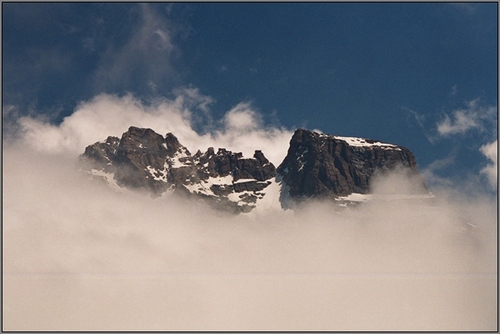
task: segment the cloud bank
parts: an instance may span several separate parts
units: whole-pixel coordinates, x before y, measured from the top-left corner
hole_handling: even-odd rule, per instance
[[[20,134],[4,144],[3,272],[4,330],[381,330],[495,330],[497,322],[496,277],[496,202],[488,197],[453,197],[444,188],[432,202],[396,200],[367,203],[352,210],[338,211],[326,203],[312,202],[296,211],[282,211],[271,208],[238,216],[228,216],[197,205],[172,198],[153,199],[129,192],[117,193],[103,185],[91,183],[77,171],[76,158],[87,145],[111,135],[119,136],[131,125],[149,127],[160,133],[173,132],[187,148],[223,147],[249,155],[258,147],[274,164],[279,164],[285,155],[292,133],[288,130],[264,125],[258,112],[249,103],[239,103],[220,120],[209,124],[210,131],[200,134],[191,128],[198,112],[207,112],[212,101],[195,89],[178,90],[174,99],[160,99],[145,103],[131,96],[100,95],[81,104],[59,126],[26,116],[19,120]],[[409,186],[412,180],[396,174],[377,181],[376,193],[386,194]],[[484,147],[485,154],[491,155],[492,147]]]

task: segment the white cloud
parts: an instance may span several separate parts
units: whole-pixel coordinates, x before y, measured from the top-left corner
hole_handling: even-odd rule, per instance
[[[464,133],[468,130],[481,127],[479,121],[478,123],[477,115],[463,110],[458,110],[453,112],[453,119],[446,114],[444,120],[438,123],[438,131],[440,135],[447,136],[459,133]]]
[[[223,148],[237,152],[242,152],[245,157],[252,157],[255,150],[262,150],[266,157],[278,167],[286,154],[292,131],[281,128],[263,126],[262,116],[247,103],[240,103],[228,112],[217,126],[210,124],[211,130],[200,134],[193,129],[194,123],[203,115],[211,121],[209,106],[215,101],[210,97],[202,94],[196,88],[180,88],[175,90],[173,99],[159,98],[147,104],[131,95],[120,97],[113,95],[101,94],[88,101],[80,102],[74,113],[66,117],[59,126],[52,124],[45,119],[39,119],[32,117],[23,117],[18,120],[22,141],[40,152],[56,154],[66,152],[76,155],[83,153],[86,146],[105,139],[109,136],[120,136],[131,126],[150,128],[163,135],[170,132],[177,136],[182,144],[194,153],[199,149],[204,152],[208,147]]]
[[[183,88],[178,88],[173,91],[180,103],[189,109],[199,109],[205,113],[209,113],[209,106],[215,102],[215,101],[212,97],[201,94],[197,88],[187,87],[181,87]]]
[[[443,137],[448,137],[457,134],[463,134],[471,130],[484,131],[488,124],[496,121],[496,107],[490,106],[485,107],[480,105],[480,99],[478,98],[467,103],[467,108],[463,109],[454,110],[451,116],[445,114],[444,119],[436,123],[438,134]]]
[[[312,203],[295,212],[272,212],[229,217],[195,205],[170,198],[153,199],[133,193],[116,193],[99,184],[90,184],[73,170],[73,155],[66,151],[58,155],[30,152],[21,142],[4,149],[3,227],[3,330],[81,331],[130,330],[230,330],[358,330],[452,330],[470,331],[495,330],[497,323],[496,276],[496,203],[474,198],[461,202],[455,198],[437,198],[433,205],[415,202],[379,202],[362,206],[355,210],[338,212],[326,203]],[[107,107],[113,107],[112,100],[107,99]],[[380,189],[388,188],[379,182]]]
[[[184,98],[182,94],[174,100],[161,100],[149,106],[145,105],[131,95],[120,97],[102,94],[87,102],[83,102],[78,105],[75,112],[64,119],[60,125],[54,125],[42,120],[30,117],[24,117],[19,120],[22,133],[23,140],[36,149],[40,151],[55,153],[65,152],[82,153],[85,147],[95,142],[100,141],[111,135],[120,137],[131,125],[142,127],[150,127],[155,128],[162,132],[177,130],[178,135],[191,136],[195,134],[190,125],[190,111],[183,106]]]
[[[480,150],[490,162],[487,166],[482,169],[481,172],[486,175],[490,183],[494,187],[498,186],[497,185],[498,158],[497,154],[498,148],[497,139],[494,142],[481,146]]]
[[[285,156],[292,134],[290,130],[265,125],[259,112],[249,103],[241,103],[229,110],[210,132],[199,134],[191,127],[197,112],[208,113],[212,99],[192,87],[175,90],[174,97],[145,103],[129,95],[121,97],[103,94],[79,104],[74,113],[57,125],[31,117],[20,118],[20,141],[4,145],[3,277],[4,329],[45,330],[327,330],[490,330],[496,326],[496,203],[483,198],[439,197],[432,205],[416,202],[379,202],[362,206],[355,210],[338,212],[331,205],[313,202],[296,211],[252,211],[250,215],[228,216],[172,198],[153,199],[133,193],[116,193],[99,184],[91,184],[74,170],[76,158],[88,145],[112,135],[119,136],[131,125],[150,128],[162,134],[172,132],[191,150],[222,147],[250,156],[259,148],[277,166]],[[385,194],[403,186],[411,194],[412,182],[403,175],[377,179],[375,190]],[[433,164],[434,169],[444,168],[450,161]],[[483,149],[486,155],[493,156],[489,145]]]
[[[246,132],[251,131],[256,129],[262,125],[262,121],[260,115],[250,108],[250,103],[246,102],[242,102],[237,105],[226,114],[224,118],[224,123],[228,129],[232,129],[238,131]]]

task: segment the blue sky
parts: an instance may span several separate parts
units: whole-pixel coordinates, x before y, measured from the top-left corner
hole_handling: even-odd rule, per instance
[[[193,109],[193,127],[200,133],[208,131],[233,108],[243,102],[258,114],[261,126],[293,129],[303,127],[337,135],[367,137],[401,145],[413,150],[421,169],[426,171],[429,182],[444,182],[442,178],[457,180],[475,178],[488,187],[488,177],[496,167],[497,146],[485,146],[497,140],[498,44],[497,3],[181,3],[177,4],[21,3],[2,3],[3,89],[4,129],[12,124],[12,118],[46,116],[45,121],[55,126],[74,113],[80,104],[103,93],[123,96],[128,93],[146,104],[158,97],[174,100],[181,89],[194,91],[206,101]]]

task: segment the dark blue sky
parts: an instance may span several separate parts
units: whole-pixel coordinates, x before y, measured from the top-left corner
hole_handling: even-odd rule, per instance
[[[489,162],[480,151],[481,146],[494,141],[497,136],[498,44],[498,3],[234,3],[126,4],[70,3],[64,4],[2,3],[3,71],[3,110],[16,108],[18,114],[34,113],[51,115],[55,124],[73,112],[77,103],[104,92],[122,95],[129,91],[144,100],[157,96],[171,96],[176,87],[191,86],[216,100],[209,108],[215,120],[241,101],[250,101],[262,114],[268,124],[291,128],[304,127],[338,135],[368,137],[406,146],[414,152],[422,169],[428,167],[438,160],[447,161],[444,168],[434,168],[434,172],[446,176],[463,177],[469,173],[477,174]]]

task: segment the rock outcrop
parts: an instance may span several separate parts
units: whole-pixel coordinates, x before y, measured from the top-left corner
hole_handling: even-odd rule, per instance
[[[376,140],[326,135],[303,129],[297,129],[291,140],[287,156],[277,169],[278,175],[286,187],[290,197],[296,200],[308,198],[336,198],[354,193],[367,194],[371,192],[371,181],[373,176],[398,168],[406,169],[410,174],[419,175],[414,155],[407,149],[398,145],[382,143]],[[423,181],[415,188],[415,192],[425,192],[426,188]]]
[[[276,174],[275,166],[267,160],[260,150],[255,151],[254,158],[244,158],[241,153],[235,153],[219,147],[217,154],[211,146],[204,154],[199,151],[193,155],[179,141],[173,134],[169,133],[164,137],[150,129],[132,127],[120,137],[109,137],[104,141],[88,146],[80,157],[84,169],[96,178],[102,178],[108,183],[133,190],[142,190],[157,198],[166,192],[173,192],[187,196],[194,196],[220,209],[232,212],[247,212],[254,208],[258,199],[264,198],[263,190],[269,185]]]

